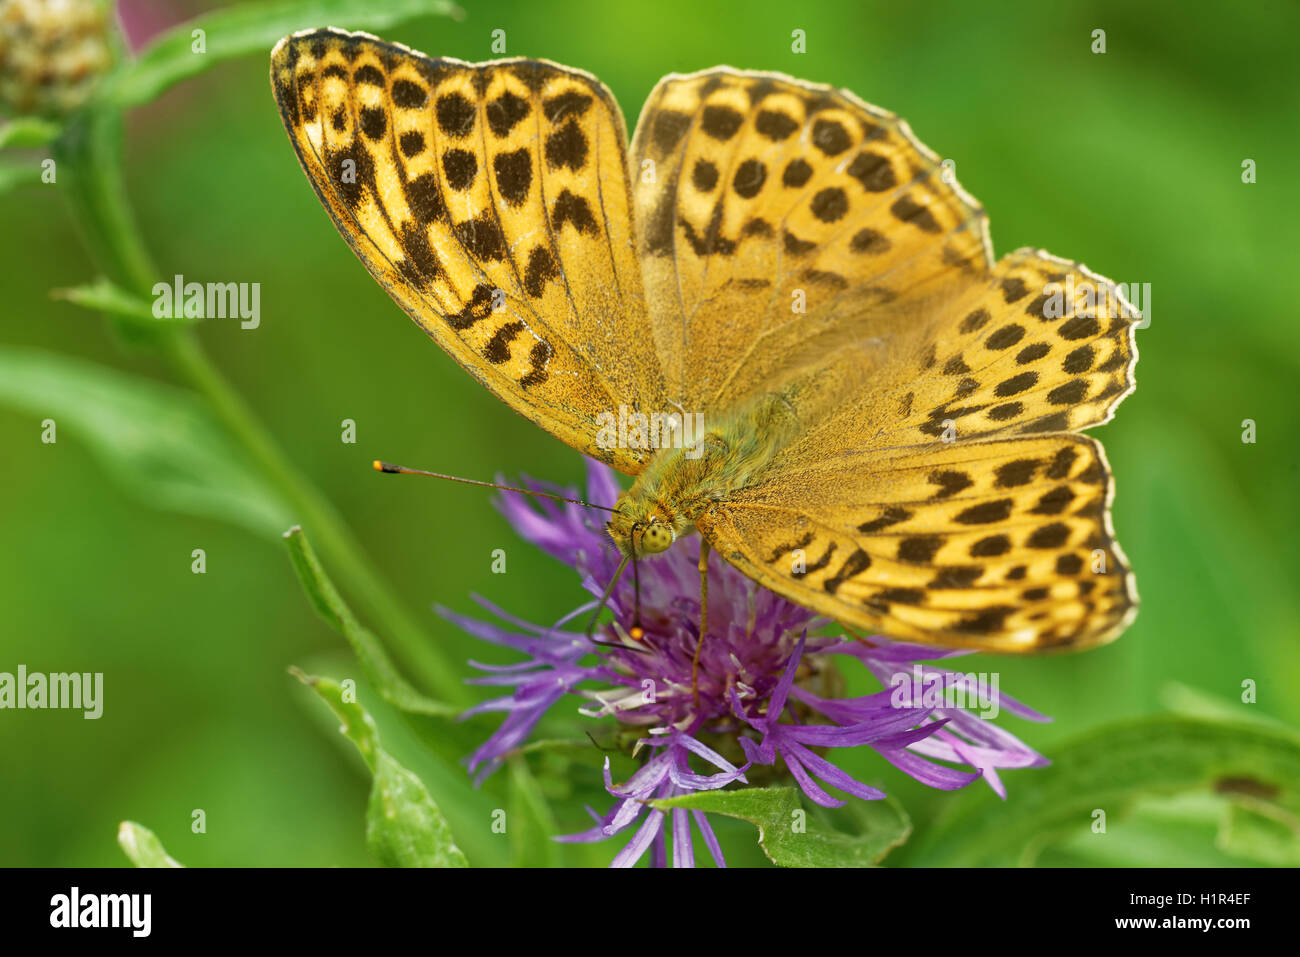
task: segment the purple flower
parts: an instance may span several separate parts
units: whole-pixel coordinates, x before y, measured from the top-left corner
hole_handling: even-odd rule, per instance
[[[645,755],[642,767],[622,786],[612,782],[607,759],[604,784],[616,802],[592,829],[560,840],[600,841],[641,823],[613,866],[633,866],[650,851],[652,865],[667,866],[670,838],[673,866],[694,866],[692,823],[719,867],[724,865],[723,854],[703,812],[675,809],[668,814],[643,802],[748,782],[744,773],[755,765],[775,766],[791,775],[809,799],[828,808],[843,805],[825,786],[868,801],[885,797],[884,792],[856,780],[826,757],[836,749],[868,746],[906,774],[932,787],[951,791],[982,777],[1002,797],[1006,794],[997,769],[1042,766],[1047,760],[990,720],[1001,709],[1037,722],[1049,719],[998,692],[997,678],[918,664],[925,659],[949,659],[967,652],[815,633],[833,623],[761,587],[718,558],[710,563],[708,636],[701,650],[697,693],[691,682],[699,619],[698,549],[686,543],[638,563],[612,590],[608,603],[614,621],[597,630],[595,645],[582,632],[621,559],[603,528],[604,512],[516,493],[505,493],[498,506],[522,537],[576,570],[592,599],[549,628],[523,621],[476,597],[498,621],[492,624],[439,608],[440,613],[478,638],[521,651],[528,659],[505,667],[472,663],[485,674],[470,682],[512,689],[466,712],[505,711],[505,721],[467,760],[479,782],[524,742],[549,707],[569,693],[585,699],[584,715],[609,717],[642,732],[636,751]],[[855,699],[833,695],[837,658],[855,657],[885,688]],[[611,469],[589,461],[587,501],[612,507],[620,493]],[[573,497],[576,491],[525,479],[525,488]],[[628,635],[635,622],[643,629],[639,642]]]

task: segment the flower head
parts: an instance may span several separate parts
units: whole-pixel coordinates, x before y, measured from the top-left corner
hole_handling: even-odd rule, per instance
[[[523,621],[479,598],[499,622],[491,624],[442,609],[444,615],[478,638],[520,650],[528,660],[503,667],[474,663],[485,674],[474,683],[514,689],[466,712],[505,711],[505,721],[468,760],[480,781],[521,745],[550,706],[569,693],[587,699],[582,713],[640,729],[644,763],[627,783],[615,786],[606,760],[606,789],[617,801],[592,829],[564,840],[601,840],[642,822],[613,864],[630,867],[650,851],[652,864],[667,864],[670,833],[674,866],[693,865],[692,822],[719,865],[723,855],[702,812],[647,810],[646,801],[748,782],[747,771],[760,764],[790,774],[809,799],[828,808],[845,804],[827,786],[864,800],[881,799],[885,792],[854,779],[828,758],[836,749],[870,747],[903,772],[932,787],[955,790],[981,777],[1005,797],[998,769],[1042,765],[1046,759],[975,711],[1000,707],[1035,721],[1046,718],[993,690],[978,677],[917,663],[923,660],[951,658],[966,652],[816,633],[832,623],[758,585],[718,558],[709,563],[708,632],[694,673],[700,615],[698,549],[686,542],[638,565],[609,591],[613,622],[600,627],[593,642],[580,630],[618,569],[620,557],[603,529],[599,514],[575,505],[506,492],[498,506],[522,537],[576,570],[593,599],[548,628]],[[861,697],[841,697],[837,660],[856,658],[885,688]],[[620,491],[609,469],[592,461],[588,469],[588,502],[612,507]],[[526,488],[573,497],[575,492],[531,481]]]
[[[0,5],[0,104],[7,104],[16,114],[37,113],[55,116],[71,113],[85,101],[94,85],[112,64],[107,5],[90,0],[4,0]]]

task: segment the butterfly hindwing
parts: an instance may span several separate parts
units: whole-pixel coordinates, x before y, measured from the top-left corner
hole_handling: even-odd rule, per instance
[[[321,30],[288,37],[272,53],[272,84],[287,130],[309,179],[341,232],[370,272],[426,332],[498,397],[572,446],[629,473],[640,471],[649,451],[598,446],[596,417],[621,405],[661,407],[661,379],[652,345],[631,229],[624,120],[614,99],[600,83],[585,73],[542,61],[514,60],[481,64],[436,60],[366,35]]]
[[[949,646],[1018,653],[1060,648],[1083,648],[1115,638],[1135,612],[1136,592],[1127,563],[1112,535],[1109,512],[1112,479],[1099,444],[1086,436],[1046,435],[834,456],[791,466],[709,510],[697,526],[722,556],[762,585],[862,632]]]

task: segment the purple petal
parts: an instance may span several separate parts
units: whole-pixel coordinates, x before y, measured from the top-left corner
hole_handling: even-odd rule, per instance
[[[673,834],[673,868],[695,868],[694,854],[690,832],[690,818],[687,811],[681,808],[672,810]]]
[[[704,812],[697,810],[692,810],[691,814],[706,844],[715,863],[718,868],[726,868],[726,863],[721,848]]]
[[[662,811],[656,809],[651,811],[633,838],[615,857],[610,866],[612,868],[626,868],[634,866],[640,859],[660,832],[664,815]]]

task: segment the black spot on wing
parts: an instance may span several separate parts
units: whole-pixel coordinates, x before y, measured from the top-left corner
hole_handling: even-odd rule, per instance
[[[926,480],[931,484],[939,486],[938,490],[931,496],[931,500],[941,500],[955,495],[974,485],[973,481],[967,473],[955,470],[937,470],[930,473]]]
[[[793,255],[803,255],[809,253],[817,247],[817,243],[813,241],[806,241],[801,239],[790,232],[786,231],[783,236],[784,247],[787,252]]]
[[[1023,280],[1018,278],[1006,278],[1001,281],[1001,287],[1005,302],[1009,304],[1014,303],[1028,294],[1028,290]]]
[[[474,106],[459,91],[443,95],[438,99],[435,112],[439,126],[445,135],[455,138],[462,138],[468,136],[474,128],[476,111]]]
[[[796,158],[788,164],[783,172],[782,179],[783,185],[789,188],[799,188],[806,184],[813,174],[813,168],[808,162],[801,158]]]
[[[1003,488],[1015,487],[1027,484],[1032,480],[1037,469],[1042,464],[1039,460],[1023,459],[1002,464],[995,469],[996,487]]]
[[[750,199],[757,195],[762,188],[766,178],[766,166],[756,159],[749,159],[740,164],[733,178],[733,190],[743,198]]]
[[[899,560],[917,564],[929,564],[943,544],[944,538],[938,535],[928,535],[926,536],[915,536],[903,539],[899,542],[897,555]]]
[[[844,561],[834,576],[826,579],[823,583],[824,590],[832,595],[836,593],[843,583],[870,567],[872,561],[869,555],[861,549],[855,549]]]
[[[808,531],[804,536],[787,544],[777,547],[766,560],[767,564],[775,563],[784,555],[807,547],[814,539],[814,533]]]
[[[811,133],[811,139],[815,146],[827,156],[835,156],[845,151],[852,143],[851,137],[839,121],[831,119],[819,118],[814,122]]]
[[[941,233],[941,228],[928,208],[916,202],[907,195],[897,200],[890,208],[891,213],[900,221],[910,223],[926,233]]]
[[[719,175],[717,168],[713,163],[706,159],[700,158],[695,163],[692,172],[692,183],[699,192],[709,193],[716,187]]]
[[[404,258],[395,264],[407,281],[417,288],[425,287],[430,281],[438,276],[441,270],[441,265],[429,242],[427,231],[423,225],[409,221],[403,223],[398,238]]]
[[[1050,346],[1045,343],[1034,343],[1024,348],[1017,354],[1016,359],[1017,364],[1024,365],[1038,361],[1050,352]]]
[[[1011,377],[1001,382],[995,387],[994,392],[998,397],[1007,397],[1021,393],[1034,386],[1038,379],[1038,373],[1031,371],[1026,371]]]
[[[1086,379],[1079,378],[1053,389],[1047,395],[1048,402],[1055,405],[1071,405],[1079,403],[1086,397],[1089,385]]]
[[[499,224],[495,216],[490,210],[475,218],[454,225],[453,230],[459,240],[472,257],[480,261],[501,261],[506,255],[506,243]]]
[[[939,569],[936,575],[929,584],[929,588],[940,589],[962,589],[971,587],[981,576],[984,570],[983,566],[947,566]]]
[[[364,134],[372,141],[378,141],[385,135],[387,128],[387,117],[384,111],[377,107],[367,107],[360,110],[360,126]]]
[[[448,186],[455,191],[462,192],[469,189],[477,175],[478,165],[477,157],[474,153],[461,149],[450,149],[443,156],[443,167]]]
[[[1045,474],[1049,478],[1057,480],[1067,478],[1078,456],[1077,450],[1070,445],[1060,449],[1054,457],[1051,465]]]
[[[682,112],[669,110],[660,112],[656,115],[652,129],[652,137],[657,148],[662,153],[667,153],[673,150],[692,123],[690,115]]]
[[[775,142],[786,139],[799,128],[799,123],[791,117],[783,112],[772,110],[763,110],[758,113],[755,123],[755,128],[758,133]]]
[[[963,619],[953,626],[954,630],[965,633],[984,635],[991,634],[1001,630],[1004,626],[1006,617],[1015,610],[1010,606],[1001,605],[988,608],[974,615]]]
[[[547,364],[552,353],[552,347],[544,340],[538,340],[530,351],[530,371],[519,379],[520,386],[526,389],[546,381],[549,377]]]
[[[563,126],[549,134],[546,141],[545,153],[548,166],[553,169],[567,168],[576,172],[582,169],[585,164],[588,152],[588,144],[586,136],[580,128],[576,120],[569,119]]]
[[[403,155],[409,158],[420,154],[425,149],[425,139],[422,133],[415,131],[409,131],[402,134],[398,141]]]
[[[881,254],[888,251],[891,247],[890,241],[880,233],[873,229],[865,228],[858,231],[851,239],[850,248],[854,253]]]
[[[549,122],[556,124],[569,117],[581,117],[589,107],[593,98],[587,94],[574,91],[569,91],[552,97],[544,101],[543,112]]]
[[[558,234],[565,224],[570,224],[580,233],[597,234],[598,227],[590,208],[585,198],[575,195],[565,188],[557,198],[552,209],[552,227]]]
[[[999,534],[985,537],[975,542],[970,549],[970,557],[995,557],[1006,553],[1011,549],[1011,544],[1007,536]]]
[[[1070,529],[1065,523],[1055,522],[1035,530],[1026,540],[1026,544],[1030,547],[1041,549],[1050,549],[1060,547],[1070,538]]]
[[[518,321],[511,321],[501,326],[483,348],[483,355],[491,364],[501,364],[510,358],[510,344],[516,335],[524,329],[523,323]]]
[[[849,207],[847,198],[843,190],[837,187],[828,187],[818,192],[814,197],[811,204],[811,211],[818,220],[828,223],[837,221],[845,215]]]
[[[719,203],[714,209],[710,222],[703,236],[698,235],[690,222],[683,218],[679,221],[685,233],[685,237],[696,255],[700,257],[707,257],[715,254],[729,256],[735,252],[736,242],[721,235],[721,219],[722,209]]]
[[[912,517],[910,512],[898,506],[888,506],[878,518],[863,523],[858,526],[858,531],[869,534],[878,532],[907,520]]]
[[[494,287],[480,282],[474,289],[470,299],[465,304],[460,311],[447,316],[447,323],[460,332],[469,328],[491,314],[494,294]]]
[[[1075,340],[1094,337],[1100,332],[1100,326],[1095,318],[1084,316],[1077,316],[1062,324],[1057,330],[1058,335],[1068,340]]]
[[[365,64],[357,69],[353,75],[354,81],[358,84],[380,86],[385,86],[385,79],[384,75],[378,68],[371,64]]]
[[[408,205],[416,221],[422,225],[441,218],[446,211],[436,176],[430,172],[403,183],[404,194]]]
[[[855,179],[869,192],[882,192],[892,188],[897,184],[892,166],[887,159],[873,152],[865,151],[857,156],[844,172]]]
[[[532,298],[539,298],[544,294],[546,282],[559,277],[559,270],[549,250],[543,246],[537,246],[530,252],[524,278],[525,289]]]
[[[1072,489],[1067,484],[1048,491],[1041,496],[1034,508],[1030,510],[1033,514],[1052,515],[1060,514],[1073,500],[1076,496]]]
[[[1078,374],[1088,371],[1094,362],[1095,354],[1092,346],[1086,344],[1071,351],[1065,358],[1062,364],[1062,370],[1069,374]]]
[[[706,134],[719,141],[725,141],[731,138],[739,129],[743,121],[742,114],[728,106],[714,104],[705,107],[702,114],[701,127]]]
[[[925,593],[923,589],[915,588],[895,587],[882,590],[876,597],[880,602],[913,605],[919,605],[924,601]]]
[[[828,566],[832,558],[838,547],[838,542],[831,542],[821,557],[801,570],[796,570],[792,573],[797,577],[802,577],[810,573],[818,571]]]
[[[965,509],[954,517],[954,521],[963,524],[987,524],[1005,520],[1010,516],[1013,503],[1011,498],[988,501]]]
[[[1078,554],[1070,553],[1059,556],[1056,563],[1056,570],[1058,574],[1069,576],[1075,575],[1080,573],[1084,565],[1083,559]],[[1087,583],[1091,585],[1094,583]]]
[[[500,153],[494,157],[493,164],[497,187],[504,201],[510,206],[517,207],[526,200],[530,192],[532,175],[531,154],[527,148],[521,148],[515,151]]]
[[[507,90],[488,104],[485,111],[489,127],[496,137],[505,138],[520,121],[527,117],[531,110],[530,102]]]

